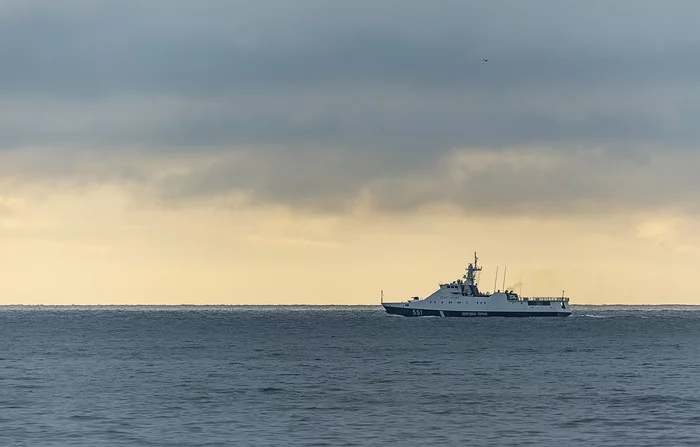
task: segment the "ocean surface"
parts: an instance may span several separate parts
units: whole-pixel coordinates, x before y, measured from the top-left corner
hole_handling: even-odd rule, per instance
[[[700,307],[617,307],[575,306],[572,317],[531,319],[475,318],[410,318],[386,315],[380,307],[279,307],[0,307],[0,445],[141,446],[217,445],[400,446],[700,446]]]

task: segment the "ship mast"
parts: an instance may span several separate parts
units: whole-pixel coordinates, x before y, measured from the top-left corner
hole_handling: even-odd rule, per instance
[[[475,278],[476,280],[476,272],[483,270],[481,267],[478,267],[478,258],[476,252],[474,254],[474,263],[472,264],[470,263],[467,268],[467,273],[463,277],[466,281],[466,285],[476,285]]]

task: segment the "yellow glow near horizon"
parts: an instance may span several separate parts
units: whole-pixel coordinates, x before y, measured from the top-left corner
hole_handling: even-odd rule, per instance
[[[506,217],[474,219],[443,208],[403,215],[317,216],[270,208],[234,210],[203,206],[174,209],[141,206],[119,188],[101,188],[85,194],[59,190],[40,199],[18,195],[2,197],[7,209],[0,215],[2,245],[0,303],[8,304],[378,304],[380,291],[385,290],[385,299],[398,301],[431,293],[440,282],[459,278],[476,250],[484,267],[480,283],[482,290],[493,290],[495,270],[499,266],[498,289],[502,288],[504,265],[508,271],[507,286],[528,295],[559,295],[563,288],[574,304],[654,304],[673,303],[700,304],[690,279],[700,258],[691,223],[673,215],[644,218],[589,218],[540,220]]]

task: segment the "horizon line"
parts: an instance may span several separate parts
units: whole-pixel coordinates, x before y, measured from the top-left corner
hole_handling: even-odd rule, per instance
[[[287,304],[252,304],[248,303],[228,304],[223,303],[213,304],[194,304],[190,303],[174,304],[145,304],[141,303],[139,304],[0,304],[0,308],[13,307],[127,307],[227,307],[371,307],[381,307],[381,304],[341,304],[321,303],[309,304],[305,303]],[[620,303],[613,303],[591,304],[582,303],[580,304],[572,304],[571,307],[580,306],[595,306],[602,307],[606,306],[629,307],[649,306],[660,307],[680,306],[687,307],[700,307],[700,303],[695,304],[671,303],[642,303],[638,304]]]

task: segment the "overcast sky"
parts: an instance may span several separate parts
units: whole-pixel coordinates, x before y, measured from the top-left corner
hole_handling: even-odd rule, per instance
[[[274,208],[296,213],[293,222],[318,216],[349,218],[359,214],[399,220],[436,207],[464,216],[488,216],[501,219],[609,219],[609,234],[668,236],[679,223],[694,216],[700,204],[700,177],[696,173],[700,135],[700,4],[696,1],[591,0],[587,1],[329,0],[114,0],[6,0],[0,3],[0,176],[0,215],[5,239],[67,216],[90,215],[88,196],[101,188],[113,188],[110,222],[129,219],[116,212],[123,199],[149,210],[192,209],[209,206],[239,213]],[[640,215],[656,217],[635,230],[621,230],[621,220]],[[33,227],[20,219],[22,209],[39,222]],[[339,234],[329,230],[327,243],[338,243]],[[53,198],[64,205],[38,205]],[[113,245],[105,235],[98,245]],[[65,238],[78,245],[77,233]],[[255,219],[276,219],[263,213]]]
[[[700,133],[700,39],[696,31],[700,7],[695,1],[502,1],[496,2],[385,0],[342,2],[314,1],[24,1],[5,1],[0,9],[0,92],[4,104],[0,126],[0,145],[3,151],[42,147],[62,155],[23,159],[22,166],[34,175],[96,176],[88,157],[154,157],[185,156],[220,157],[220,163],[192,165],[190,171],[155,185],[168,198],[216,195],[247,191],[257,200],[342,209],[365,191],[379,209],[408,209],[436,201],[501,209],[525,203],[540,210],[568,208],[598,200],[615,202],[614,206],[645,205],[639,194],[647,194],[650,207],[696,199],[700,185],[689,168]],[[2,175],[28,177],[6,162]],[[674,193],[657,194],[662,175]],[[124,175],[102,168],[102,176]],[[153,173],[143,172],[137,178],[146,182]],[[677,168],[684,178],[673,177]]]

